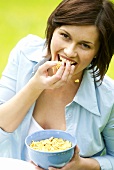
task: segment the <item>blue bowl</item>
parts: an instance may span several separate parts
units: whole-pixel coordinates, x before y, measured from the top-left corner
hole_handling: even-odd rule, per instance
[[[53,167],[60,168],[64,166],[72,159],[74,152],[74,147],[75,147],[77,143],[75,137],[74,137],[68,133],[64,131],[58,130],[40,130],[42,131],[38,131],[26,137],[25,141],[26,147],[27,145],[29,155],[31,160],[37,165],[44,169],[48,169],[48,167]],[[33,140],[36,141],[42,140],[50,138],[51,137],[58,138],[62,138],[64,140],[68,140],[72,143],[72,147],[68,149],[62,151],[54,152],[50,152],[38,151],[34,150],[29,146]]]

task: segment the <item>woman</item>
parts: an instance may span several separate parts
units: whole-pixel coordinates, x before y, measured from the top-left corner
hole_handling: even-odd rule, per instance
[[[64,130],[77,137],[77,145],[73,159],[65,166],[60,169],[67,170],[114,170],[114,81],[105,75],[114,52],[114,5],[110,1],[102,0],[63,0],[50,16],[48,20],[46,32],[46,41],[34,35],[29,35],[20,41],[12,51],[10,55],[8,63],[2,75],[0,85],[0,140],[0,156],[9,157],[30,161],[28,153],[24,143],[25,137],[37,130],[46,129],[59,129]],[[60,68],[56,67],[59,60],[60,62]],[[41,170],[37,165],[36,169]],[[57,169],[51,167],[50,170]],[[105,149],[107,153],[103,154]]]

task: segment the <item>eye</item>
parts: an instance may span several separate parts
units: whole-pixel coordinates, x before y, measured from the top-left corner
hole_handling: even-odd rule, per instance
[[[69,39],[69,36],[65,33],[61,33],[59,34],[63,37],[61,38],[68,39]]]
[[[90,49],[90,46],[88,44],[84,43],[81,44],[81,45],[83,49]]]

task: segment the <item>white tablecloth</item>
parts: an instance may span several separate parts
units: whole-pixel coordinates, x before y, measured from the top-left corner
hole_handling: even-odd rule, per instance
[[[0,170],[35,170],[34,165],[31,164],[31,163],[24,161],[16,159],[8,158],[6,158],[0,157]]]

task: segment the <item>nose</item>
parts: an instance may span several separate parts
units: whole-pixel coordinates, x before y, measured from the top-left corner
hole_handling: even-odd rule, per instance
[[[67,57],[76,57],[77,55],[76,47],[72,45],[69,45],[64,48],[64,52]]]

